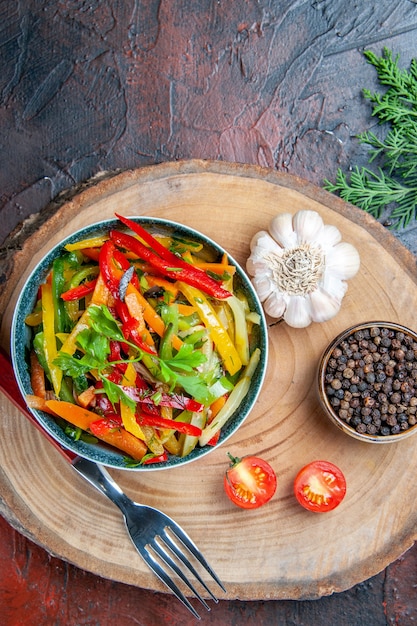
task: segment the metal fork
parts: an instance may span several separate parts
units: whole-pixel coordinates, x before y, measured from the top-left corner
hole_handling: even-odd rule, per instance
[[[183,529],[167,515],[155,508],[134,502],[125,494],[103,466],[82,458],[77,458],[72,464],[75,470],[100,492],[111,500],[121,511],[130,537],[136,549],[150,568],[158,577],[191,612],[199,620],[200,616],[173,579],[170,572],[174,572],[192,592],[208,611],[211,609],[184,572],[188,570],[217,604],[218,599],[211,591],[194,566],[190,558],[194,558],[211,576],[224,592],[226,591],[221,581],[193,542]]]
[[[205,569],[225,593],[225,587],[191,539],[179,525],[169,517],[155,508],[134,502],[125,494],[103,466],[83,458],[64,448],[45,430],[28,409],[18,387],[10,360],[5,352],[0,347],[0,389],[9,399],[61,454],[77,472],[101,493],[109,498],[122,512],[129,535],[136,549],[150,568],[158,577],[187,608],[197,619],[201,619],[199,614],[172,578],[174,573],[196,597],[208,611],[210,608],[188,577],[190,572],[217,604],[218,600],[206,584],[194,566],[193,560]]]

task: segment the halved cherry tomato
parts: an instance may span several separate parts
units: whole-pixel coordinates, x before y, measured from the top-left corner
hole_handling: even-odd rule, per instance
[[[264,460],[254,456],[246,456],[242,458],[236,458],[228,453],[231,463],[224,476],[224,488],[231,501],[238,506],[245,509],[253,509],[261,506],[270,500],[276,491],[277,479],[273,468]]]
[[[314,461],[302,468],[297,475],[294,482],[294,492],[297,499],[300,504],[309,511],[320,512],[325,512],[330,511],[337,507],[344,498],[346,491],[346,481],[342,472],[338,467],[331,463],[326,461]]]

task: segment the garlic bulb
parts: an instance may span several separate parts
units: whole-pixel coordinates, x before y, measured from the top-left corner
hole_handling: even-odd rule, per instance
[[[305,328],[312,322],[324,322],[335,316],[338,312],[347,289],[346,280],[351,278],[359,271],[360,261],[359,254],[354,246],[342,241],[341,234],[335,226],[325,225],[320,215],[313,210],[300,210],[293,216],[288,213],[279,214],[273,218],[269,226],[269,232],[261,231],[254,236],[250,244],[251,252],[246,265],[248,273],[252,276],[252,282],[267,314],[274,318],[283,318],[288,325],[298,328]]]

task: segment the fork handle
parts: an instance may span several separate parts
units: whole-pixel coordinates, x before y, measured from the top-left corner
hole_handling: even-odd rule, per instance
[[[79,457],[72,462],[73,468],[84,478],[101,493],[107,497],[125,514],[126,508],[132,502],[113,479],[104,466],[93,462],[87,459]]]

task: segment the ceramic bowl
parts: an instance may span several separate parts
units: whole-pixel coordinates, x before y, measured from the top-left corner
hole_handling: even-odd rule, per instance
[[[111,229],[126,230],[118,220],[107,220],[86,227],[73,233],[48,252],[44,258],[39,262],[26,281],[19,296],[13,317],[11,333],[11,352],[13,365],[18,384],[23,395],[32,393],[28,363],[28,348],[30,344],[30,331],[25,322],[26,317],[33,309],[37,296],[39,286],[44,282],[54,260],[62,251],[66,244],[103,234]],[[197,447],[185,458],[170,455],[166,462],[130,468],[124,463],[124,454],[99,443],[87,443],[83,441],[74,441],[66,435],[53,417],[45,412],[31,409],[36,419],[58,442],[78,455],[107,466],[138,471],[151,471],[176,467],[197,460],[211,452],[215,447],[211,446]],[[261,321],[254,334],[254,345],[261,349],[261,358],[251,382],[250,389],[242,403],[223,428],[217,446],[221,445],[234,434],[249,415],[261,390],[265,375],[267,364],[268,345],[267,328],[262,306],[245,272],[228,253],[229,262],[236,266],[235,286],[244,292],[248,300],[250,309],[258,314]],[[173,235],[199,242],[212,260],[219,260],[226,251],[215,242],[199,232],[177,223],[157,218],[136,217],[130,218],[149,230],[164,235]]]
[[[320,360],[318,371],[318,388],[321,405],[329,420],[345,433],[363,442],[384,444],[400,441],[417,433],[417,333],[399,324],[382,321],[372,321],[353,326],[340,333],[325,350]]]

